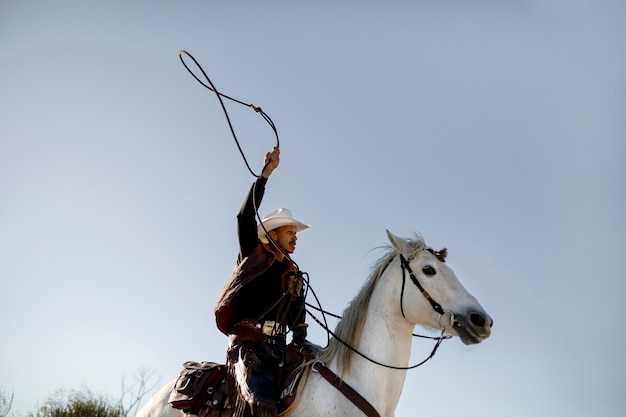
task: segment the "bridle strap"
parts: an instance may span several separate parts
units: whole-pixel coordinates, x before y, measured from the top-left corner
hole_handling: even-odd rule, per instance
[[[401,302],[401,310],[404,317],[407,318],[404,314],[403,307],[403,301],[405,281],[405,271],[408,271],[410,279],[413,283],[420,291],[424,297],[428,300],[435,312],[439,313],[440,315],[444,315],[444,311],[440,304],[435,301],[419,282],[415,274],[411,268],[408,261],[404,257],[401,253],[400,256],[400,260],[402,268],[403,276],[403,281],[401,297],[400,304]]]
[[[319,373],[323,378],[339,391],[364,413],[367,417],[381,417],[377,410],[375,409],[367,399],[362,396],[340,377],[325,365],[322,361],[318,360],[306,350],[302,348],[298,350],[306,359],[313,361],[310,368],[315,372]]]

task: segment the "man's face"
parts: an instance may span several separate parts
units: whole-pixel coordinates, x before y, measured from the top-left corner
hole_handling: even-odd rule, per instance
[[[296,234],[297,230],[296,226],[283,226],[269,232],[270,237],[274,240],[280,249],[289,254],[293,253],[295,249],[297,239]]]

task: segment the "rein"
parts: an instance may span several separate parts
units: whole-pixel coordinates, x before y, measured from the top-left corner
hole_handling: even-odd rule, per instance
[[[329,327],[325,325],[307,309],[307,312],[324,330],[349,349],[358,355],[372,363],[385,368],[397,370],[409,370],[414,369],[422,365],[434,357],[435,354],[443,340],[451,338],[451,336],[444,334],[444,329],[439,337],[422,336],[413,334],[413,336],[437,340],[430,354],[422,361],[414,365],[405,367],[401,367],[385,364],[370,357],[361,352],[337,336]]]

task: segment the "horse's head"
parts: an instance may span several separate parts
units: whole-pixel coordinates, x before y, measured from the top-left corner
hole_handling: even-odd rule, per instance
[[[402,239],[387,231],[389,239],[393,247],[398,253],[399,260],[394,260],[393,265],[397,266],[398,281],[402,283],[400,307],[401,313],[411,323],[418,324],[437,329],[444,329],[446,333],[458,336],[466,344],[478,343],[490,336],[493,321],[476,299],[463,286],[459,281],[453,271],[445,262],[446,250],[435,251],[425,246],[424,239],[420,236],[414,239]]]

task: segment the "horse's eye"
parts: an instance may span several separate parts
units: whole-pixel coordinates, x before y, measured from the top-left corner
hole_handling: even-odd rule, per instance
[[[436,270],[431,266],[426,266],[422,268],[422,272],[426,275],[428,276],[432,276],[436,274]]]

